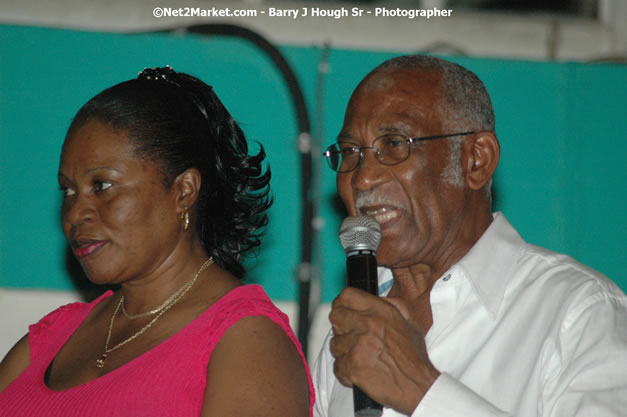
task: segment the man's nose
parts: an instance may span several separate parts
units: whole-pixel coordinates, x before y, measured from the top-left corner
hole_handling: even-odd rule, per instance
[[[376,157],[376,148],[369,147],[361,148],[361,160],[354,173],[352,178],[352,182],[357,191],[367,191],[375,187],[383,181],[386,173],[384,166],[380,163]]]

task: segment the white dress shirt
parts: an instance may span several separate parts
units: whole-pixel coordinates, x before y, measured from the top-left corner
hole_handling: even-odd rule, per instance
[[[433,323],[426,335],[426,345],[431,362],[441,373],[410,417],[484,417],[499,416],[532,417],[627,417],[627,296],[607,278],[568,257],[525,243],[501,213],[496,213],[492,223],[480,239],[467,254],[435,283],[430,295]],[[333,358],[329,349],[330,333],[313,368],[313,377],[317,395],[314,413],[315,417],[353,417],[352,389],[341,385],[333,373]],[[380,271],[380,286],[389,289],[390,271]],[[383,417],[400,417],[404,415],[384,406]]]

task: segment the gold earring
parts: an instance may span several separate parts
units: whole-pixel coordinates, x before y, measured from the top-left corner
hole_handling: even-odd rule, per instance
[[[184,231],[187,231],[189,227],[189,222],[190,222],[189,218],[189,214],[187,210],[185,211],[180,213],[179,216],[179,220],[181,223]]]

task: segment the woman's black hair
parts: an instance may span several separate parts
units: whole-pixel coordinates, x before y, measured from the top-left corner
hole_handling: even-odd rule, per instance
[[[243,277],[244,269],[240,262],[241,255],[260,245],[261,230],[267,223],[266,211],[272,202],[269,192],[270,168],[264,170],[262,164],[265,154],[262,145],[258,154],[249,156],[247,143],[243,132],[213,91],[211,87],[195,77],[165,67],[144,70],[137,79],[126,81],[105,90],[90,100],[78,111],[69,128],[67,136],[90,120],[97,120],[129,133],[138,156],[154,161],[161,169],[166,187],[170,187],[178,175],[188,169],[197,168],[202,178],[195,214],[197,232],[205,249],[217,264],[239,278]]]

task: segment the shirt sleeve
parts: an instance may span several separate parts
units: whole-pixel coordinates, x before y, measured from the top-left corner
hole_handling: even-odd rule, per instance
[[[511,415],[500,410],[487,401],[460,382],[443,372],[428,391],[410,417],[431,417],[435,416],[442,417],[507,417]]]
[[[549,371],[542,382],[540,399],[536,410],[518,410],[525,416],[558,417],[624,417],[627,409],[627,302],[624,296],[615,298],[610,294],[594,294],[567,315],[561,327],[558,343],[545,366]],[[443,372],[413,412],[410,417],[497,417],[514,416],[499,409],[460,382]]]
[[[29,326],[28,341],[29,339],[30,359],[32,364],[39,356],[42,350],[45,351],[51,345],[57,343],[63,343],[64,339],[68,337],[63,330],[69,327],[74,326],[76,317],[81,315],[83,309],[87,308],[87,304],[75,302],[60,307],[49,313],[36,323]]]
[[[596,417],[623,417],[627,408],[627,298],[600,292],[589,297],[576,308],[567,315],[561,327],[557,346],[551,360],[559,364],[545,379],[542,405],[543,416],[558,417],[581,417],[594,415]]]
[[[334,376],[332,367],[333,365],[333,358],[330,352],[330,339],[332,334],[331,329],[325,339],[321,350],[318,357],[315,362],[312,369],[312,377],[316,394],[316,400],[314,406],[314,417],[328,417],[329,399],[332,389]]]

